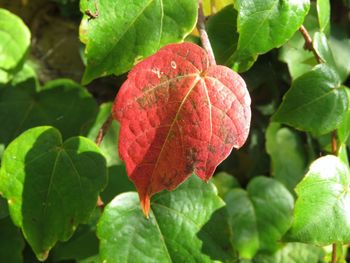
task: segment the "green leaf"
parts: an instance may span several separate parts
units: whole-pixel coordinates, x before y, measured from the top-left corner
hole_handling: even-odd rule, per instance
[[[7,144],[22,132],[32,127],[42,125],[50,125],[54,126],[60,130],[64,138],[66,138],[77,135],[84,135],[95,118],[97,111],[97,104],[90,94],[81,86],[70,80],[62,80],[49,81],[40,91],[37,91],[35,86],[27,85],[12,86],[8,85],[0,89],[0,122],[3,126],[0,130],[0,143]]]
[[[26,239],[40,260],[44,260],[48,255],[49,250],[53,247],[58,240],[65,241],[71,237],[78,224],[87,221],[96,204],[98,194],[103,188],[106,182],[106,163],[96,144],[83,137],[74,137],[62,142],[61,134],[54,128],[45,126],[29,129],[13,141],[4,152],[0,174],[0,191],[8,201],[10,214],[15,224],[21,228]]]
[[[0,196],[0,219],[2,219],[8,216],[9,212],[8,211],[8,207],[6,199],[5,199]]]
[[[0,262],[12,263],[16,263],[23,262],[22,252],[25,246],[25,244],[19,229],[14,226],[9,217],[0,219]]]
[[[97,222],[101,214],[100,209],[96,209],[89,220],[88,224],[80,225],[77,229],[73,236],[66,242],[58,242],[52,251],[52,255],[55,262],[65,260],[73,259],[78,261],[82,260],[87,259],[98,254],[98,240],[96,234],[96,228]]]
[[[233,4],[234,0],[203,0],[203,11],[205,16],[209,16],[214,14],[214,13],[219,11],[228,5]]]
[[[327,37],[324,33],[318,32],[316,32],[314,36],[313,43],[315,50],[320,57],[325,62],[331,67],[335,70],[336,70],[336,64],[331,50],[330,49],[328,42]]]
[[[280,249],[274,253],[270,254],[265,252],[261,252],[254,258],[253,262],[256,263],[317,263],[321,262],[324,253],[322,249],[318,247],[306,244],[298,243],[288,243]]]
[[[112,200],[113,200],[115,196],[124,192],[132,191],[136,190],[134,185],[129,179],[126,170],[125,165],[116,165],[108,168],[108,183],[106,187],[102,193],[101,192],[101,197],[104,203],[108,203]]]
[[[11,85],[13,86],[20,87],[18,86],[29,87],[39,87],[39,81],[36,73],[33,67],[30,62],[26,62],[23,66],[21,70],[14,75],[11,81]]]
[[[228,226],[224,202],[218,197],[215,189],[211,183],[205,184],[193,175],[174,192],[163,192],[157,195],[152,200],[150,217],[148,221],[142,214],[137,194],[132,192],[120,194],[106,207],[98,225],[98,236],[100,240],[100,249],[101,261],[116,262],[141,262],[145,263],[158,262],[213,262],[219,260],[227,261],[231,260],[232,248],[229,239],[230,231]]]
[[[20,69],[22,65],[29,48],[30,44],[30,31],[21,19],[15,15],[8,11],[0,8],[0,55],[0,70],[2,71],[0,79],[0,83],[1,81],[6,79],[6,75],[13,73]]]
[[[325,34],[329,34],[330,30],[330,19],[331,11],[330,0],[317,0],[317,8],[319,24],[321,32],[324,32]]]
[[[334,26],[332,28],[332,34],[330,38],[329,39],[329,44],[333,54],[337,67],[338,74],[341,76],[342,80],[346,80],[348,78],[350,71],[350,65],[345,58],[350,56],[350,40],[349,36],[347,32],[344,28],[341,28]]]
[[[260,250],[273,251],[277,249],[280,244],[277,243],[289,228],[292,218],[292,211],[294,202],[293,197],[285,187],[277,181],[270,178],[260,176],[255,178],[248,183],[247,191],[240,189],[234,189],[226,195],[225,199],[229,213],[232,226],[234,247],[238,250],[241,258],[251,259]]]
[[[303,145],[301,140],[297,133],[293,132],[291,129],[283,127],[277,123],[270,123],[266,132],[266,149],[271,158],[271,171],[272,175],[293,193],[296,185],[303,177],[305,173],[307,156],[303,148]]]
[[[245,71],[253,65],[257,58],[256,54],[250,55],[237,57],[236,51],[239,37],[237,30],[237,22],[238,12],[234,9],[233,5],[229,5],[213,16],[209,18],[207,25],[207,29],[209,38],[213,49],[216,60],[218,64],[223,64],[233,68],[235,71],[240,72]],[[240,63],[236,63],[239,58]]]
[[[239,34],[238,46],[235,55],[235,63],[234,68],[238,68],[240,63],[245,63],[245,60],[253,55],[261,54],[265,53],[274,48],[279,47],[288,41],[303,23],[305,17],[309,10],[310,4],[310,0],[298,0],[300,1],[288,0],[282,2],[278,0],[265,0],[261,1],[247,0],[235,0],[235,6],[238,11],[238,19],[237,26]]]
[[[339,144],[347,143],[345,142],[348,140],[350,133],[350,106],[349,106],[346,113],[344,118],[337,129],[338,141]],[[346,88],[346,90],[348,97],[349,102],[350,100],[350,93],[349,88]]]
[[[230,66],[229,59],[233,54],[237,47],[238,39],[239,36],[237,30],[237,20],[238,12],[234,9],[233,5],[229,5],[216,14],[210,17],[207,23],[207,30],[208,34],[214,53],[217,63],[225,65]]]
[[[296,78],[311,70],[317,63],[313,53],[309,51],[304,49],[305,41],[300,32],[296,32],[292,38],[281,48],[279,50],[279,59],[284,62],[287,63],[289,71],[293,79],[297,79]],[[318,25],[316,5],[312,2],[309,12],[306,17],[304,23],[303,23],[311,36],[318,30]]]
[[[195,25],[197,16],[197,0],[141,0],[117,1],[99,0],[97,6],[100,15],[97,18],[88,20],[86,14],[82,21],[81,28],[81,39],[86,42],[86,48],[87,66],[83,78],[83,83],[88,83],[94,79],[103,76],[114,74],[119,75],[128,71],[133,67],[133,65],[142,59],[153,54],[163,46],[170,43],[182,41],[193,29]],[[94,1],[81,0],[81,9],[83,13],[87,10],[95,11]]]
[[[285,236],[285,240],[303,242],[323,246],[335,243],[339,243],[346,244],[350,242],[350,223],[349,219],[350,203],[349,189],[350,179],[349,169],[337,156],[329,155],[318,159],[311,164],[309,171],[296,188],[298,198],[295,205],[294,216],[292,227]]]
[[[344,68],[341,62],[336,61],[333,55],[333,52],[329,44],[329,42],[325,34],[324,33],[316,32],[314,36],[313,44],[315,49],[315,50],[324,62],[330,67],[338,74],[341,81],[345,81],[349,73],[349,71]],[[341,58],[339,61],[342,60]]]
[[[342,121],[348,108],[348,98],[345,87],[340,85],[340,81],[337,74],[327,66],[323,64],[317,66],[311,71],[296,79],[292,84],[290,90],[286,93],[278,110],[271,120],[290,125],[300,130],[307,131],[320,135],[327,133],[337,128]]]
[[[118,151],[119,125],[118,121],[113,120],[111,125],[107,133],[106,133],[100,146],[100,148],[105,157],[107,161],[107,165],[110,166],[123,164],[119,157]],[[89,132],[87,137],[91,139],[91,140],[95,140],[97,135],[99,131],[102,127],[104,123],[109,117],[111,115],[112,103],[103,103],[100,107],[99,112],[95,121],[95,122]]]
[[[241,186],[240,185],[236,178],[232,175],[228,173],[224,172],[219,172],[212,178],[212,182],[214,183],[218,190],[218,193],[221,198],[224,198],[229,191],[234,188],[238,188]]]

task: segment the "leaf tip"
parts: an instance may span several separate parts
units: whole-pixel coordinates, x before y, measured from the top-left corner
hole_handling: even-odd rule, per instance
[[[148,194],[146,194],[142,196],[141,195],[140,200],[141,206],[143,213],[147,219],[149,219],[150,205],[150,195]]]

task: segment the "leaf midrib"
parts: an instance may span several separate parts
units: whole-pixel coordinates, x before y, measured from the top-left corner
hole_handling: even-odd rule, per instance
[[[172,131],[174,126],[177,121],[179,114],[181,111],[187,99],[193,90],[197,85],[202,78],[198,75],[197,76],[193,81],[192,85],[189,89],[182,101],[178,109],[170,127],[159,154],[152,170],[152,173],[150,179],[150,183],[148,189],[147,194],[152,193],[152,187],[154,175],[155,171],[156,171],[163,152],[165,148],[165,146],[168,143],[171,132]]]
[[[289,114],[294,112],[299,111],[305,107],[306,107],[319,101],[332,94],[333,92],[336,96],[337,95],[336,92],[342,88],[340,87],[338,88],[332,88],[331,90],[320,96],[315,98],[316,99],[311,100],[304,104],[298,106],[298,107],[287,110],[289,111],[284,111],[284,114]],[[276,115],[276,117],[278,113],[277,111]]]

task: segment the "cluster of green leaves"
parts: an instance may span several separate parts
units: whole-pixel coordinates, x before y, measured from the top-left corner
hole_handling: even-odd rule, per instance
[[[347,150],[350,127],[349,92],[346,84],[350,71],[346,58],[350,56],[350,39],[344,27],[330,23],[330,0],[318,0],[312,4],[307,0],[294,1],[262,0],[206,0],[204,6],[208,18],[207,29],[218,64],[223,64],[243,73],[253,98],[253,120],[249,142],[242,151],[233,153],[220,167],[221,171],[206,185],[193,176],[173,192],[163,192],[156,195],[151,202],[151,213],[149,221],[142,215],[137,195],[125,172],[125,168],[117,153],[119,125],[113,122],[100,147],[95,146],[94,140],[111,111],[111,102],[99,105],[85,88],[72,80],[62,79],[40,84],[30,60],[27,55],[30,51],[30,31],[20,18],[6,10],[0,10],[0,160],[0,262],[29,262],[31,249],[39,260],[50,262],[195,262],[316,263],[329,261],[329,245],[337,243],[339,262],[345,262],[342,246],[350,242],[349,212],[350,208],[349,190],[350,178]],[[198,42],[198,36],[194,30],[197,17],[197,0],[132,1],[80,0],[80,10],[84,15],[80,25],[80,39],[85,45],[86,68],[82,81],[84,85],[97,78],[112,74],[119,75],[129,71],[135,63],[152,54],[167,44],[186,40]],[[303,23],[312,35],[314,50],[323,62],[318,64],[313,53],[304,49],[304,39],[298,30]],[[331,153],[330,143],[335,134],[337,139],[337,152],[318,158],[319,153]],[[95,207],[99,196],[106,205],[103,212]],[[99,14],[94,18],[87,16],[87,10]]]

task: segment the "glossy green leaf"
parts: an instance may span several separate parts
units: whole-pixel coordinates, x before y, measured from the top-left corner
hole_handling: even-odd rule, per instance
[[[114,74],[119,75],[126,72],[132,68],[134,64],[146,57],[151,55],[163,46],[170,43],[182,41],[186,35],[192,31],[195,25],[197,16],[197,0],[141,0],[117,1],[99,0],[97,6],[99,13],[97,18],[88,20],[86,15],[82,21],[80,33],[82,41],[86,41],[86,48],[87,66],[83,78],[83,83],[87,83],[98,77]],[[84,13],[87,9],[95,13],[96,7],[93,1],[81,0],[81,9]]]
[[[247,191],[240,189],[235,189],[227,194],[225,200],[229,213],[233,234],[233,238],[234,246],[239,252],[240,257],[250,259],[260,250],[273,251],[277,249],[279,245],[278,242],[288,229],[292,219],[292,211],[294,202],[293,197],[285,187],[280,183],[272,178],[262,177],[256,177],[248,183]]]
[[[320,158],[311,164],[309,171],[296,188],[298,198],[295,205],[293,225],[286,235],[285,240],[303,242],[322,246],[334,243],[341,243],[345,244],[350,242],[350,222],[349,218],[350,204],[349,188],[350,180],[350,175],[348,167],[337,157],[332,155],[328,155]]]
[[[338,74],[341,81],[345,81],[349,73],[349,71],[345,69],[340,61],[344,59],[335,60],[333,53],[326,35],[324,33],[316,32],[314,36],[313,44],[316,51],[322,60]]]
[[[233,54],[237,47],[238,38],[239,36],[237,30],[237,18],[238,14],[233,5],[229,5],[216,14],[210,17],[207,23],[207,30],[208,34],[214,53],[217,63],[229,66],[233,66],[229,64],[229,59]]]
[[[271,158],[271,171],[272,175],[292,192],[297,184],[303,177],[305,173],[307,157],[301,140],[297,133],[288,128],[284,127],[277,123],[271,123],[268,127],[266,133],[266,149]]]
[[[289,41],[279,49],[279,59],[284,62],[287,63],[290,74],[293,80],[298,77],[311,70],[317,63],[313,53],[309,51],[304,49],[305,41],[300,32],[298,30]],[[315,3],[311,3],[311,6],[303,24],[308,31],[311,36],[313,36],[315,32],[319,30],[318,25],[317,12]]]
[[[317,8],[319,24],[321,31],[327,34],[330,32],[330,19],[331,11],[330,0],[317,0]]]
[[[298,243],[288,243],[274,253],[261,252],[254,258],[253,263],[317,263],[321,262],[324,252],[323,254],[322,248],[306,244]]]
[[[24,248],[25,244],[19,229],[14,226],[9,217],[0,219],[0,262],[13,263],[18,263],[23,262],[22,252]]]
[[[223,64],[233,68],[235,71],[240,72],[245,71],[253,65],[257,58],[257,55],[253,54],[249,55],[248,53],[245,57],[242,56],[238,56],[236,52],[238,43],[239,35],[237,31],[237,22],[238,12],[234,9],[233,5],[229,5],[213,16],[209,18],[207,25],[207,29],[209,38],[213,49],[216,60],[218,64]],[[236,62],[239,58],[239,63]]]
[[[88,219],[96,204],[98,194],[103,188],[106,182],[106,165],[105,160],[95,143],[83,137],[74,137],[62,142],[61,134],[55,128],[44,126],[27,130],[12,142],[4,152],[0,174],[0,191],[8,201],[10,214],[15,224],[21,228],[26,239],[40,260],[44,260],[48,255],[49,250],[53,247],[58,240],[64,241],[70,238],[77,226]]]
[[[0,143],[7,144],[22,132],[31,127],[42,125],[50,125],[54,126],[60,130],[64,138],[77,135],[84,135],[95,118],[97,111],[97,104],[90,94],[82,87],[76,83],[70,80],[62,80],[50,81],[38,91],[35,86],[22,84],[17,86],[8,85],[0,89],[0,122],[3,126],[0,130]]]
[[[328,42],[327,37],[324,33],[318,32],[316,32],[313,39],[313,44],[316,51],[322,60],[328,64],[328,65],[333,67],[334,70],[336,70],[335,61],[331,50],[330,49]]]
[[[123,164],[119,157],[118,150],[119,127],[119,123],[115,120],[113,120],[107,133],[106,133],[100,146],[102,152],[106,158],[108,166],[117,165]],[[99,131],[102,127],[105,122],[110,116],[112,107],[112,103],[105,103],[100,106],[99,112],[96,119],[89,132],[87,137],[91,139],[91,140],[95,140],[97,136]]]
[[[284,96],[283,101],[278,110],[273,117],[273,121],[287,124],[292,126],[299,130],[308,131],[319,135],[327,133],[337,128],[343,119],[348,108],[348,98],[345,87],[340,85],[340,81],[337,74],[327,66],[322,64],[317,66],[311,71],[296,79],[293,83],[291,88]]]
[[[198,177],[193,176],[173,192],[163,192],[155,196],[152,200],[150,218],[146,219],[141,211],[137,194],[133,192],[125,193],[118,196],[106,206],[103,214],[98,225],[98,236],[100,240],[100,250],[101,260],[113,263],[122,262],[141,262],[145,263],[172,262],[212,262],[216,260],[227,261],[231,260],[232,247],[229,240],[230,232],[227,221],[226,212],[223,201],[218,197],[215,189],[211,183],[203,184]]]
[[[237,26],[239,34],[239,37],[237,49],[235,53],[235,63],[234,68],[236,68],[249,57],[253,55],[262,54],[267,52],[272,49],[280,46],[287,42],[299,28],[302,24],[306,15],[309,12],[310,0],[298,0],[300,1],[289,0],[285,1],[271,0],[256,1],[252,0],[235,0],[235,6],[238,11],[238,21]]]
[[[30,44],[30,31],[21,19],[15,15],[8,11],[0,8],[0,69],[3,73],[0,73],[0,82],[5,82],[7,77],[6,75],[13,73],[20,69],[22,65],[29,48]]]
[[[350,133],[350,104],[349,106],[346,113],[344,118],[340,124],[337,129],[338,141],[339,144],[347,143],[346,142],[349,137]],[[349,102],[350,100],[350,93],[349,88],[346,88],[346,90],[348,97]]]
[[[224,198],[229,191],[235,188],[239,188],[241,186],[240,185],[236,178],[232,175],[228,173],[224,172],[218,172],[213,178],[212,176],[212,181],[215,185],[217,187],[218,193],[221,198]]]

